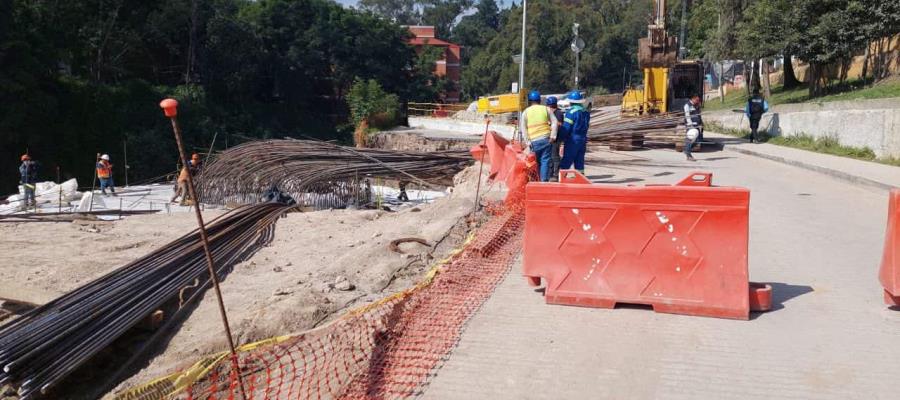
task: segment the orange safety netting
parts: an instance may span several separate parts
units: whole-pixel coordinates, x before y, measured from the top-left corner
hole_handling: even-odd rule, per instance
[[[477,231],[476,236],[414,288],[353,311],[325,326],[293,336],[275,338],[259,343],[242,347],[238,354],[239,372],[234,369],[230,353],[221,354],[202,361],[189,369],[117,395],[119,399],[145,399],[180,398],[184,399],[395,398],[414,395],[422,389],[432,371],[449,353],[458,340],[464,325],[489,296],[520,252],[523,212],[517,207],[494,216]]]

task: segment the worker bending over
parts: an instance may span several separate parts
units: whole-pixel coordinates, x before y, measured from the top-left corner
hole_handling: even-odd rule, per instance
[[[520,126],[530,144],[531,151],[534,153],[539,164],[540,179],[543,183],[549,180],[552,158],[551,151],[552,143],[556,141],[557,137],[558,122],[553,112],[547,107],[541,104],[541,94],[537,91],[531,91],[528,95],[528,99],[530,106],[523,111]]]
[[[24,190],[24,203],[22,207],[23,209],[27,209],[32,206],[36,206],[35,190],[35,186],[37,182],[37,173],[38,167],[37,162],[33,161],[29,155],[26,154],[21,156],[22,163],[19,168],[20,180]]]
[[[702,129],[703,125],[701,115],[700,104],[701,104],[699,95],[696,94],[691,97],[690,101],[685,104],[684,109],[684,113],[686,120],[686,129],[687,129],[685,142],[684,153],[688,161],[697,161],[692,155],[692,147],[698,140],[702,138]]]
[[[112,196],[117,196],[115,192],[112,171],[113,166],[110,162],[110,158],[108,154],[103,154],[100,158],[96,165],[97,176],[100,181],[101,194],[105,196],[107,195],[106,188],[109,188]]]
[[[569,169],[573,167],[583,174],[585,170],[585,158],[587,138],[587,132],[590,122],[590,114],[584,107],[585,100],[583,96],[579,91],[576,90],[569,93],[568,98],[572,105],[565,115],[563,121],[562,135],[566,138],[564,146],[564,154],[560,166],[561,169]]]
[[[759,92],[759,88],[754,88],[753,95],[749,98],[745,109],[745,113],[749,119],[751,130],[751,143],[758,143],[759,139],[757,135],[760,120],[763,114],[768,111],[769,107],[767,101],[763,99]]]
[[[176,188],[174,196],[171,198],[170,202],[174,203],[179,196],[182,197],[179,205],[183,206],[188,204],[186,202],[189,198],[190,194],[187,186],[188,174],[192,177],[197,175],[200,171],[201,167],[201,162],[200,157],[197,153],[193,153],[190,161],[184,164],[178,176]]]

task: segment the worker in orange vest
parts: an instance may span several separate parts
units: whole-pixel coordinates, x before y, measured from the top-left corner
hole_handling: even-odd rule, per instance
[[[186,165],[182,167],[177,180],[176,192],[170,201],[174,203],[179,196],[182,198],[179,205],[185,206],[190,194],[187,185],[188,173],[193,177],[199,173],[201,166],[200,156],[196,153],[193,153],[191,159]]]
[[[112,196],[117,196],[115,192],[112,171],[113,165],[109,162],[110,158],[108,154],[102,154],[96,165],[97,176],[100,181],[100,187],[102,195],[107,196],[106,188],[109,187]]]

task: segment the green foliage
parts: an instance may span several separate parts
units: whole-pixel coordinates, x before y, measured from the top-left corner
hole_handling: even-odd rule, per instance
[[[738,24],[737,35],[737,51],[743,58],[753,60],[778,55],[788,46],[797,41],[797,33],[793,27],[792,14],[793,0],[758,0],[750,5],[745,11],[743,20]]]
[[[835,85],[829,89],[829,94],[820,97],[810,98],[807,88],[796,88],[786,89],[781,85],[772,87],[772,95],[768,100],[770,106],[781,104],[787,104],[811,102],[821,103],[835,101],[842,101],[866,99],[895,98],[900,98],[900,80],[888,80],[868,87],[861,81],[849,81],[842,85]],[[728,110],[737,109],[743,110],[747,99],[746,92],[738,90],[727,94],[723,103],[718,100],[708,101],[704,104],[704,111]]]
[[[347,95],[347,101],[350,111],[351,118],[354,124],[357,125],[364,121],[372,123],[372,117],[378,115],[379,124],[372,124],[373,127],[380,128],[390,128],[396,120],[399,109],[399,100],[397,95],[391,94],[386,92],[377,81],[371,79],[365,80],[357,78],[351,87]]]
[[[0,189],[0,193],[11,193],[18,178],[15,173],[19,155],[27,151],[44,164],[41,179],[54,178],[57,164],[63,177],[77,177],[83,186],[90,186],[95,152],[109,153],[113,157],[117,182],[124,183],[123,143],[129,147],[130,183],[174,171],[176,155],[170,127],[157,105],[162,98],[174,95],[181,103],[179,117],[188,150],[207,152],[214,135],[219,132],[216,148],[236,143],[236,138],[263,138],[306,135],[328,139],[350,140],[349,130],[344,128],[349,112],[344,98],[355,78],[377,81],[386,92],[397,94],[401,102],[410,98],[433,101],[437,92],[428,86],[442,83],[429,81],[433,67],[418,67],[415,51],[406,44],[408,30],[368,12],[347,9],[330,0],[94,0],[72,1],[38,0],[0,0],[0,115]]]
[[[581,2],[561,2],[546,0],[533,0],[528,2],[528,15],[526,53],[526,87],[549,92],[565,92],[574,86],[574,54],[569,47],[572,37],[572,23],[581,23],[580,34],[585,39],[586,47],[581,55],[580,83],[583,87],[602,86],[613,91],[621,91],[624,81],[629,81],[631,74],[637,73],[636,56],[637,39],[645,33],[647,15],[650,9],[650,0],[640,0],[625,2],[613,0],[596,0]],[[501,21],[497,34],[481,48],[473,51],[469,64],[463,69],[462,82],[463,96],[470,99],[488,94],[509,92],[512,82],[518,81],[518,65],[512,62],[512,56],[520,52],[521,28],[521,6],[511,8]]]

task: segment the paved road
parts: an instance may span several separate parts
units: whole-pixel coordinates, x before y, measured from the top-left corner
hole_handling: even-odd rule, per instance
[[[900,312],[887,309],[882,302],[882,291],[877,280],[887,209],[887,192],[852,185],[818,173],[734,152],[699,153],[700,162],[689,164],[673,151],[654,150],[617,155],[599,151],[587,174],[595,181],[622,183],[673,183],[695,168],[714,172],[714,183],[751,188],[750,237],[750,280],[773,283],[775,310],[743,321],[659,314],[643,308],[596,309],[545,305],[541,294],[526,285],[518,264],[469,324],[459,344],[422,396],[435,399],[744,399],[897,399],[900,392]]]

